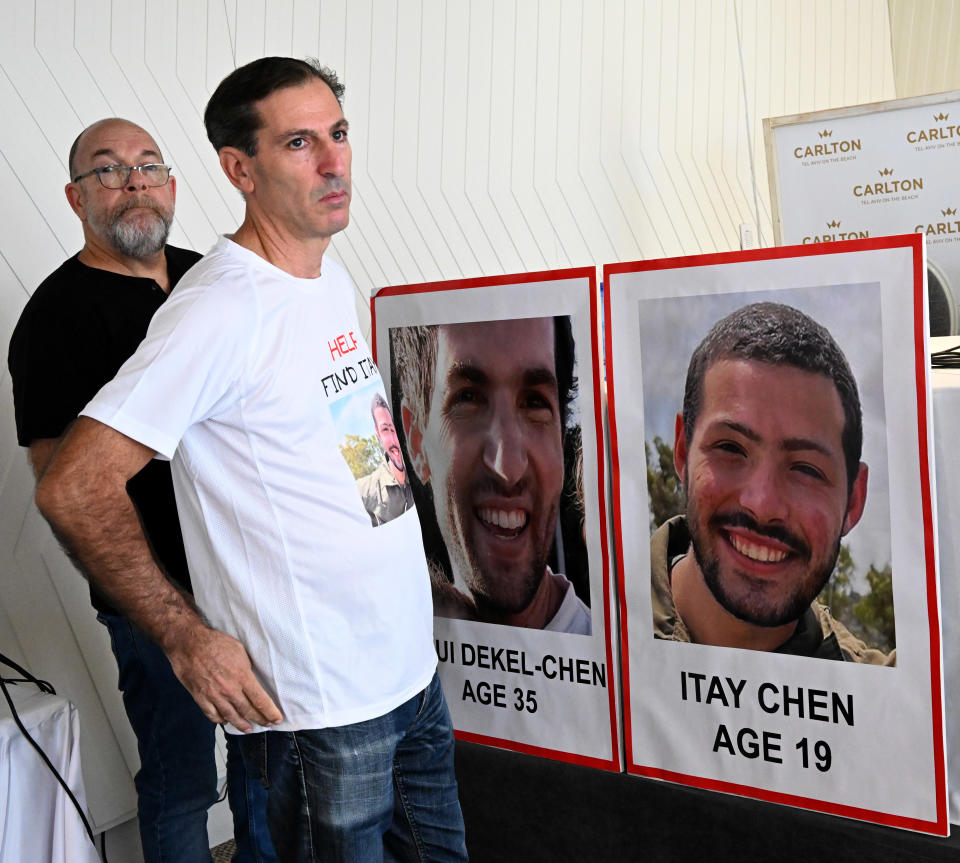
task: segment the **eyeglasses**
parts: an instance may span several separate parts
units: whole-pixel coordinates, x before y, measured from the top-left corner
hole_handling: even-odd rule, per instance
[[[96,168],[74,177],[72,182],[77,182],[91,175],[96,175],[101,185],[109,189],[120,189],[126,186],[133,170],[139,172],[140,176],[147,186],[158,187],[166,185],[169,180],[171,167],[163,164],[149,164],[137,166],[127,166],[115,164]]]

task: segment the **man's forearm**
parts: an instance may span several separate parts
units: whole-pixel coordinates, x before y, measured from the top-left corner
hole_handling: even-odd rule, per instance
[[[251,730],[251,722],[269,726],[283,717],[255,676],[244,646],[236,639],[205,624],[187,596],[165,577],[154,559],[125,483],[155,455],[152,450],[96,421],[81,416],[66,436],[37,484],[36,504],[77,564],[110,598],[164,650],[175,673],[212,722],[230,722],[242,731]]]
[[[54,461],[51,472],[42,477],[37,489],[36,503],[67,552],[81,570],[133,621],[162,647],[173,644],[184,626],[194,627],[202,623],[190,599],[166,577],[154,559],[135,508],[126,489],[126,471],[117,464],[108,464],[93,470],[82,463],[60,466]],[[152,453],[144,449],[144,464]]]
[[[168,579],[154,558],[136,511],[124,488],[122,494],[125,500],[108,495],[74,509],[45,506],[41,509],[66,552],[78,567],[112,603],[162,647],[166,648],[166,641],[175,641],[177,631],[184,625],[195,625],[201,622],[191,598]]]

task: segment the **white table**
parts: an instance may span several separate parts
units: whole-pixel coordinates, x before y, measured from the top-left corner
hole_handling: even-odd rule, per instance
[[[7,702],[0,692],[0,861],[50,861],[56,863],[100,863],[99,855],[88,837],[79,815],[63,789],[16,725]],[[79,753],[79,721],[76,708],[64,698],[42,693],[32,684],[7,685],[24,727],[44,751],[85,809],[86,805]]]

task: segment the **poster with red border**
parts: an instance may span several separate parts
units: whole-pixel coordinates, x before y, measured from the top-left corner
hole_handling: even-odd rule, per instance
[[[920,235],[893,237],[611,265],[604,268],[607,378],[610,415],[614,534],[621,578],[619,588],[626,763],[629,773],[940,835],[948,833],[941,659],[929,391],[924,247]]]
[[[609,567],[598,333],[598,301],[594,267],[383,288],[371,299],[374,350],[389,399],[430,562],[434,604],[434,634],[441,678],[458,738],[578,764],[620,771],[621,749],[618,718],[619,677],[614,596]]]

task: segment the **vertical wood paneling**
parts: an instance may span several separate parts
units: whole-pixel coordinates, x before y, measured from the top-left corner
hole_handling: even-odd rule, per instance
[[[396,243],[395,232],[389,230],[390,217],[385,213],[377,183],[370,179],[370,166],[375,159],[378,165],[384,163],[384,155],[389,156],[389,140],[374,132],[371,115],[377,108],[373,82],[373,69],[374,59],[372,47],[373,12],[370,2],[363,0],[350,4],[345,33],[351,59],[350,72],[344,76],[348,92],[346,113],[352,124],[353,138],[368,142],[376,149],[373,155],[359,146],[354,148],[353,165],[353,200],[357,206],[355,210],[351,204],[351,218],[354,229],[352,233],[362,235],[365,244],[364,267],[372,278],[382,281],[403,281],[394,250]],[[369,251],[379,246],[379,254]],[[388,91],[384,100],[390,100]]]
[[[294,37],[293,23],[294,19],[294,10],[299,4],[295,0],[286,3],[264,2],[261,20],[263,41],[261,52],[263,56],[288,56],[292,54],[292,45]],[[246,28],[246,22],[238,18],[238,26],[241,30]]]
[[[487,159],[482,174],[489,208],[496,210],[501,225],[497,229],[509,238],[509,248],[503,253],[511,260],[518,260],[521,271],[536,271],[548,267],[545,247],[531,224],[540,224],[540,210],[532,211],[522,200],[517,188],[518,178],[524,174],[524,152],[532,153],[532,142],[522,140],[524,124],[527,120],[518,104],[516,91],[524,71],[519,55],[525,52],[527,34],[517,26],[517,0],[495,0],[490,19],[490,45],[484,62],[489,71],[489,92],[485,102],[487,128],[479,128],[476,133],[483,136]]]
[[[484,235],[503,272],[521,271],[527,267],[520,252],[521,244],[509,231],[499,205],[499,195],[493,193],[492,164],[504,161],[504,155],[509,153],[512,131],[510,120],[505,116],[495,125],[493,103],[503,95],[493,89],[493,68],[504,58],[509,62],[512,58],[512,38],[505,44],[494,42],[494,16],[488,14],[485,3],[470,0],[469,9],[469,57],[464,104],[468,107],[465,119],[465,141],[462,173],[465,199],[478,223],[484,226]],[[504,176],[495,180],[501,194],[509,193],[509,184]]]
[[[325,64],[341,73],[347,79],[352,72],[345,36],[347,28],[348,6],[346,2],[324,0],[319,5],[320,9],[317,57]]]
[[[394,159],[398,118],[396,112],[396,84],[398,72],[397,9],[372,3],[351,5],[351,25],[367,45],[368,64],[358,62],[351,77],[353,91],[363,97],[367,109],[357,119],[362,125],[361,137],[368,142],[368,147],[354,156],[363,169],[361,193],[367,207],[367,219],[389,250],[386,278],[392,282],[416,282],[425,280],[423,271],[417,262],[417,254],[422,255],[425,247],[402,197],[397,191]],[[353,21],[357,8],[367,8],[368,14],[362,19]],[[357,116],[351,107],[350,116]]]
[[[209,53],[205,49],[208,32],[208,12],[205,4],[176,2],[163,9],[163,23],[159,25],[159,31],[163,36],[152,41],[164,46],[165,51],[174,55],[176,93],[170,97],[178,101],[185,100],[196,117],[202,117],[209,91],[207,74]]]
[[[598,230],[602,227],[602,236],[595,237],[590,245],[594,261],[616,259],[619,249],[636,248],[636,242],[629,222],[614,192],[604,169],[602,156],[606,137],[604,89],[604,16],[583,8],[582,4],[577,4],[576,13],[580,30],[581,50],[579,72],[579,125],[577,137],[577,170],[589,203],[587,218],[596,220]]]
[[[468,194],[467,175],[484,171],[484,165],[468,162],[467,154],[470,148],[469,116],[472,110],[482,110],[482,106],[470,105],[471,76],[476,74],[474,57],[471,49],[476,47],[471,40],[471,15],[474,5],[468,0],[446,3],[444,61],[442,79],[443,116],[440,179],[441,194],[464,238],[478,272],[505,272],[492,236],[492,228],[481,221]]]
[[[296,2],[292,4],[290,47],[288,51],[292,56],[303,57],[316,57],[318,53],[318,44],[320,25],[320,4],[316,2]]]
[[[208,36],[205,48],[211,59],[208,69],[207,89],[210,93],[228,72],[234,68],[259,57],[270,55],[266,43],[266,14],[267,0],[225,0],[219,3],[207,0],[206,4],[208,17]]]
[[[515,37],[512,47],[513,64],[512,121],[507,127],[511,130],[512,147],[510,185],[512,198],[534,238],[537,260],[542,259],[544,267],[551,267],[559,258],[559,244],[548,214],[537,190],[535,179],[537,166],[537,81],[540,46],[537,35],[540,11],[538,3],[513,0]]]
[[[565,0],[562,7],[558,63],[559,94],[561,94],[557,138],[559,169],[557,180],[574,219],[579,225],[586,249],[586,259],[580,262],[589,265],[601,260],[611,260],[616,252],[604,214],[585,175],[597,167],[597,149],[595,136],[590,134],[590,129],[599,129],[598,94],[600,69],[596,55],[600,33],[595,25],[592,31],[587,25],[587,20],[596,21],[579,0]],[[619,220],[614,208],[611,223],[615,225]]]
[[[62,221],[62,215],[55,213],[53,208],[43,206],[44,200],[70,212],[62,190],[66,180],[64,167],[49,156],[32,164],[20,158],[19,144],[7,145],[7,136],[0,130],[0,224],[0,231],[12,241],[0,244],[0,255],[16,279],[16,287],[6,282],[0,292],[0,297],[15,296],[23,303],[36,286],[50,272],[49,261],[65,258],[71,248],[70,239],[75,242],[80,233],[76,226]],[[23,119],[23,114],[17,110],[18,97],[10,100],[10,111],[4,111],[4,122],[0,123],[0,129],[10,130],[12,124]],[[45,197],[39,197],[33,182],[48,174],[54,178],[52,187]],[[0,100],[11,91],[5,87],[4,76],[0,73]],[[0,332],[0,340],[9,338],[9,331]],[[59,237],[57,232],[62,226],[65,234]]]
[[[955,0],[926,0],[922,3],[911,0],[889,0],[890,27],[897,96],[903,98],[918,95],[960,89],[960,59],[955,48],[960,40],[960,11]]]
[[[581,266],[591,263],[584,233],[564,192],[567,187],[572,189],[577,179],[574,173],[573,184],[563,173],[561,152],[566,154],[572,141],[561,139],[560,117],[566,117],[575,130],[578,118],[575,94],[561,86],[558,74],[562,15],[550,14],[558,8],[548,0],[541,0],[538,10],[536,36],[537,43],[536,54],[535,128],[534,137],[535,156],[533,166],[534,190],[550,221],[554,252],[551,266]],[[576,55],[566,58],[570,62],[576,62]]]
[[[739,52],[736,40],[735,20],[732,8],[715,5],[711,25],[711,55],[713,59],[711,125],[718,136],[719,145],[713,149],[710,160],[715,167],[719,192],[726,205],[727,216],[723,223],[725,246],[732,248],[738,247],[737,225],[750,210],[744,191],[738,182],[738,166],[747,160],[737,145],[740,141],[739,130],[743,124],[743,90],[739,70]]]

